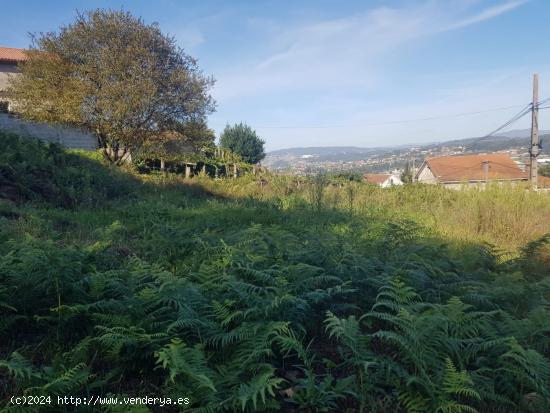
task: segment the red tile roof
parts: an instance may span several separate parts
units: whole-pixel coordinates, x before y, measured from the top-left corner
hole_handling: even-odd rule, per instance
[[[391,177],[391,175],[389,174],[370,174],[368,173],[363,175],[364,180],[369,183],[378,184],[378,185],[384,183],[387,179]]]
[[[1,47],[0,45],[0,62],[21,62],[27,60],[27,56],[24,52],[24,49],[15,48]]]
[[[537,184],[538,188],[550,188],[550,178],[545,176],[539,175],[538,176]]]
[[[427,158],[425,162],[439,182],[456,182],[494,180],[522,180],[527,178],[527,173],[521,170],[516,162],[514,162],[508,154],[476,154],[472,155],[448,156]],[[486,174],[485,167],[485,162],[489,166]]]

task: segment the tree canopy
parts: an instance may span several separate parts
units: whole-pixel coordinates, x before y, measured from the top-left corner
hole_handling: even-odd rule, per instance
[[[174,39],[163,34],[156,24],[145,24],[142,20],[122,11],[97,10],[78,15],[75,22],[63,27],[56,33],[45,33],[34,39],[32,48],[28,51],[29,60],[21,67],[22,75],[12,84],[11,93],[17,104],[17,110],[22,116],[31,120],[72,125],[85,128],[95,134],[99,147],[111,162],[121,163],[129,152],[173,130],[175,126],[187,123],[204,124],[207,115],[214,110],[215,104],[208,92],[213,83],[213,79],[205,75],[198,67],[196,60],[177,47]]]
[[[214,131],[210,130],[205,123],[191,122],[173,125],[170,131],[167,131],[153,137],[142,144],[136,154],[138,158],[146,159],[151,158],[162,159],[168,161],[192,161],[202,157],[208,152],[211,152],[215,146],[215,138]]]
[[[231,126],[227,124],[220,137],[220,146],[227,149],[240,156],[245,162],[253,164],[260,162],[265,156],[264,146],[265,142],[261,139],[251,127],[241,122],[241,123]]]

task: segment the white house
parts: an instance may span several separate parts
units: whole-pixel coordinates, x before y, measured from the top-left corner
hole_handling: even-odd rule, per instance
[[[403,185],[403,183],[399,176],[394,174],[370,174],[368,173],[363,175],[363,180],[368,183],[377,185],[383,188],[399,185]]]

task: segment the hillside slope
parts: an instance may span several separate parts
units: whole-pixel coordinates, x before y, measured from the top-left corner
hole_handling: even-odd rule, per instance
[[[16,184],[26,196],[0,200],[0,398],[4,411],[59,412],[57,403],[16,406],[10,403],[11,395],[102,397],[148,396],[181,399],[180,405],[63,407],[74,411],[197,412],[461,412],[542,412],[550,410],[550,309],[549,236],[533,239],[511,260],[485,244],[455,239],[394,209],[405,203],[418,210],[417,202],[440,199],[442,209],[463,202],[476,205],[479,214],[502,215],[489,200],[497,193],[452,193],[436,188],[395,188],[387,192],[354,183],[341,187],[320,181],[304,182],[300,188],[286,177],[268,176],[267,188],[251,179],[216,181],[197,179],[191,184],[170,176],[135,176],[123,171],[113,171],[81,155],[64,153],[55,147],[10,138],[1,141],[6,156],[0,158],[0,171],[7,175],[16,166]],[[40,187],[74,188],[76,202],[59,203],[46,192],[28,186],[40,178]],[[499,188],[519,203],[511,207],[519,212],[538,195]],[[92,201],[79,198],[81,185],[91,187]],[[114,190],[94,195],[103,185]]]

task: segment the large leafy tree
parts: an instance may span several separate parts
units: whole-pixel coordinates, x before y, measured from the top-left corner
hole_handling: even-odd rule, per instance
[[[249,126],[241,123],[231,126],[227,124],[220,137],[220,146],[227,149],[240,156],[245,162],[253,164],[257,163],[262,160],[265,156],[264,146],[265,142],[257,136],[256,132]]]
[[[191,123],[203,123],[207,115],[214,110],[214,102],[208,91],[213,83],[213,79],[203,74],[198,67],[196,60],[177,47],[173,38],[164,35],[156,24],[147,25],[142,20],[122,11],[95,10],[78,15],[74,23],[60,28],[59,32],[42,34],[34,40],[32,48],[28,51],[29,59],[22,67],[22,76],[12,84],[11,92],[18,104],[17,109],[24,117],[32,120],[73,125],[85,128],[95,134],[98,144],[107,159],[115,163],[121,163],[129,152],[139,148],[150,140],[172,130],[174,124]]]

